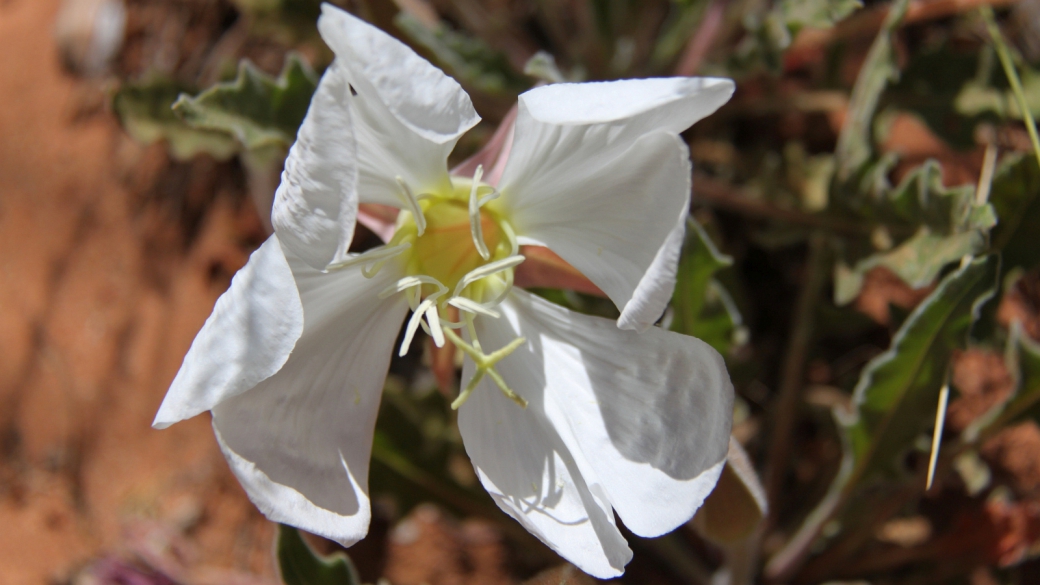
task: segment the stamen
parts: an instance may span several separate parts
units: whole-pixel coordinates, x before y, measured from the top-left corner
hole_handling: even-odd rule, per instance
[[[418,236],[422,236],[426,227],[426,221],[421,207],[417,198],[402,177],[398,176],[395,178],[401,189],[401,194],[405,203],[413,215],[415,220]]]
[[[514,283],[514,275],[512,271],[506,271],[504,274],[504,280],[502,289],[497,297],[490,302],[484,305],[488,307],[494,307],[500,304],[508,295],[510,293]]]
[[[478,165],[474,174],[469,199],[469,210],[471,233],[476,248],[483,260],[487,261],[490,257],[490,253],[487,248],[483,235],[479,201],[478,200],[478,194],[479,182],[483,174],[483,169],[482,165]]]
[[[489,307],[465,297],[455,297],[448,301],[448,304],[467,312],[480,314],[494,318],[500,317],[500,314]]]
[[[429,333],[433,339],[435,344],[438,348],[444,346],[445,340],[436,303],[435,301],[425,312],[425,316],[430,329]],[[431,296],[430,299],[436,299]]]
[[[378,295],[378,299],[384,299],[397,293],[425,284],[437,287],[438,291],[434,294],[435,298],[447,293],[448,289],[438,279],[425,275],[405,276],[382,290]]]
[[[329,266],[327,271],[339,270],[360,264],[366,265],[380,263],[378,268],[381,268],[383,262],[402,253],[411,247],[411,242],[405,242],[400,244],[392,246],[386,245],[375,247],[363,253],[354,255],[343,261]],[[375,276],[366,273],[365,277]]]
[[[419,304],[417,308],[413,310],[412,315],[407,325],[404,337],[399,350],[399,356],[402,357],[406,355],[416,332],[421,322],[422,318],[426,312],[435,301],[430,298],[428,298]]]
[[[479,198],[478,206],[482,207],[489,202],[497,198],[502,194],[496,189],[492,187],[490,193]]]
[[[521,255],[515,255],[496,261],[492,262],[476,268],[469,272],[459,281],[454,290],[452,296],[457,298],[463,290],[471,284],[481,279],[514,267],[521,263],[526,259]]]
[[[507,221],[499,223],[499,226],[505,234],[506,238],[510,245],[510,256],[515,256],[519,254],[519,246],[517,237],[510,223]]]

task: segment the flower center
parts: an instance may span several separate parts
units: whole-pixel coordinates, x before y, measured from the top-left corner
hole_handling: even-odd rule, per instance
[[[475,362],[476,373],[451,406],[458,409],[485,376],[493,380],[506,397],[526,408],[527,402],[511,390],[495,369],[494,365],[526,342],[522,337],[489,354],[481,348],[473,322],[477,315],[494,318],[501,317],[495,307],[505,299],[513,285],[513,269],[523,261],[514,230],[501,211],[484,206],[500,195],[493,187],[480,182],[483,171],[479,165],[472,180],[454,177],[451,192],[414,194],[403,179],[398,178],[402,206],[394,236],[387,244],[351,258],[329,270],[360,264],[364,275],[371,278],[391,259],[401,261],[406,275],[382,291],[380,298],[404,292],[412,310],[400,348],[400,355],[405,355],[419,326],[428,332],[439,348],[447,339]],[[442,320],[450,315],[449,306],[458,312],[458,322]],[[468,341],[455,333],[455,329],[466,329]]]
[[[488,210],[480,210],[478,219],[485,244],[491,256],[487,261],[483,258],[472,237],[471,222],[467,204],[454,199],[437,199],[425,208],[426,230],[414,242],[407,272],[411,274],[424,274],[433,277],[450,289],[454,289],[464,276],[479,267],[508,255],[509,249],[502,249],[504,243],[498,220]]]

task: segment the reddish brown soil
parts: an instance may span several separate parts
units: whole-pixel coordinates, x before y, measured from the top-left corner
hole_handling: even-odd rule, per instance
[[[151,429],[150,422],[194,335],[235,272],[264,236],[258,217],[243,194],[241,175],[233,165],[200,158],[190,163],[171,163],[162,146],[144,147],[127,138],[104,107],[105,94],[97,85],[75,80],[62,72],[51,33],[59,0],[0,0],[0,181],[0,527],[0,585],[64,583],[87,570],[107,584],[120,575],[163,574],[190,585],[262,585],[276,582],[270,550],[274,529],[252,506],[222,460],[205,415],[161,431]],[[518,582],[507,571],[507,551],[496,528],[478,521],[456,522],[434,508],[423,505],[385,536],[386,526],[352,551],[369,576],[383,572],[397,584],[502,584]],[[578,571],[565,582],[586,583]]]
[[[968,427],[973,421],[1010,397],[1014,389],[1014,382],[1005,365],[1003,356],[997,353],[976,349],[971,349],[955,354],[952,371],[952,382],[958,393],[958,397],[950,404],[947,414],[947,420],[950,428],[960,431]]]
[[[160,431],[150,429],[150,421],[191,340],[233,271],[246,258],[241,242],[251,239],[256,216],[232,197],[217,194],[190,239],[182,236],[165,203],[135,192],[134,186],[151,185],[169,173],[164,153],[132,144],[107,113],[89,111],[102,101],[100,91],[67,78],[60,69],[51,33],[57,0],[10,0],[0,3],[0,179],[0,527],[0,580],[6,585],[36,584],[67,577],[77,565],[104,551],[122,548],[124,531],[150,518],[189,530],[196,563],[270,574],[270,527],[244,497],[216,449],[206,416]]]

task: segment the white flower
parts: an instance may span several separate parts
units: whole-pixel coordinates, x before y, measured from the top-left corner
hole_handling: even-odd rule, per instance
[[[153,423],[161,428],[211,409],[218,443],[252,501],[269,517],[351,545],[366,534],[369,522],[368,469],[379,398],[399,328],[411,307],[403,353],[420,325],[441,345],[446,337],[466,351],[459,428],[480,480],[501,508],[564,557],[597,578],[620,575],[632,554],[615,524],[614,513],[636,534],[651,537],[671,531],[691,517],[715,484],[727,454],[733,391],[721,356],[701,341],[653,327],[671,296],[690,192],[689,152],[677,134],[721,106],[734,90],[729,79],[672,78],[545,86],[523,94],[506,163],[468,177],[449,176],[445,163],[459,136],[479,121],[461,86],[393,38],[338,9],[325,5],[318,29],[337,57],[321,81],[284,171],[272,214],[275,233],[237,274],[192,345]],[[569,311],[511,286],[520,244],[548,246],[593,281],[622,310],[618,323]],[[400,207],[396,231],[387,245],[361,255],[348,254],[360,201]]]

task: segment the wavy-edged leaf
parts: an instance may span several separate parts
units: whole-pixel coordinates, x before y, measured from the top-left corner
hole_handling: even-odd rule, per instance
[[[840,424],[844,453],[839,470],[825,496],[808,515],[799,529],[782,549],[769,560],[764,573],[772,579],[786,579],[804,557],[826,523],[845,508],[851,497],[870,480],[896,472],[900,456],[912,447],[917,437],[933,423],[939,392],[945,383],[953,351],[966,346],[971,327],[978,317],[982,305],[992,297],[996,288],[1000,262],[998,256],[990,255],[966,263],[945,277],[935,290],[909,315],[895,336],[889,349],[869,362],[862,372],[854,392],[852,411],[835,409],[835,417]]]
[[[749,34],[737,49],[735,57],[735,66],[745,68],[761,62],[773,70],[780,70],[783,54],[791,45],[798,32],[804,28],[829,28],[863,6],[861,0],[782,0],[775,3],[770,11],[761,16],[752,13],[747,20]]]
[[[173,105],[173,110],[185,123],[194,128],[226,133],[236,138],[245,149],[251,151],[276,146],[289,147],[295,140],[297,131],[305,116],[317,84],[317,77],[308,64],[298,55],[290,54],[280,75],[275,78],[259,70],[248,61],[241,61],[235,81],[215,84],[196,96],[182,95]]]
[[[325,557],[316,554],[304,540],[296,528],[284,525],[279,525],[276,549],[277,561],[282,580],[287,585],[360,585],[360,579],[350,559],[343,553],[338,553]]]
[[[978,116],[989,114],[1004,118],[1023,119],[1023,112],[1015,96],[1006,85],[1000,87],[974,80],[963,86],[954,101],[954,108],[963,116]],[[1040,72],[1025,66],[1021,72],[1021,83],[1027,107],[1034,116],[1040,116]]]
[[[198,154],[204,153],[224,161],[237,153],[238,147],[233,139],[225,133],[193,128],[176,116],[171,107],[181,93],[194,89],[158,75],[139,82],[124,84],[112,97],[112,108],[127,133],[137,141],[147,144],[165,140],[172,155],[179,160],[187,160]]]
[[[942,182],[942,171],[938,162],[929,160],[910,174],[894,189],[888,189],[883,178],[876,194],[857,210],[857,215],[890,226],[917,226],[912,236],[887,251],[873,254],[856,262],[852,267],[838,263],[835,274],[835,302],[840,305],[850,302],[858,296],[866,273],[877,266],[888,268],[912,288],[919,289],[931,284],[947,264],[981,252],[986,246],[988,232],[997,222],[993,206],[988,203],[978,204],[975,199],[975,189],[971,186],[945,187]]]
[[[400,11],[393,22],[414,41],[427,49],[462,82],[484,92],[517,94],[531,86],[529,80],[514,71],[505,55],[500,51],[495,50],[478,38],[452,30],[442,23],[438,23],[433,29],[429,28],[407,11]]]
[[[725,355],[732,346],[741,344],[746,334],[742,326],[742,318],[728,291],[713,277],[717,272],[732,265],[734,259],[719,252],[717,248],[702,226],[691,217],[687,223],[687,235],[678,268],[676,285],[672,302],[674,314],[670,328],[674,331],[700,338]]]
[[[1005,158],[995,172],[990,192],[990,199],[1001,221],[993,231],[992,248],[1001,251],[1005,271],[1018,267],[1028,270],[1040,263],[1040,248],[1037,244],[1037,236],[1040,232],[1040,170],[1035,157],[1030,154],[1016,154]]]
[[[857,173],[873,156],[872,124],[881,94],[889,84],[899,80],[899,71],[895,58],[894,34],[906,14],[909,0],[897,0],[891,7],[879,33],[871,47],[863,64],[851,94],[847,114],[836,145],[837,176],[840,181],[848,180]]]
[[[932,424],[939,391],[945,383],[953,351],[966,346],[969,332],[983,304],[994,295],[999,268],[999,257],[988,256],[968,262],[947,276],[930,296],[914,310],[897,333],[889,350],[873,359],[863,370],[853,395],[854,413],[838,416],[848,434],[855,465],[852,477],[861,480],[893,468],[898,457],[912,445],[917,436]]]

